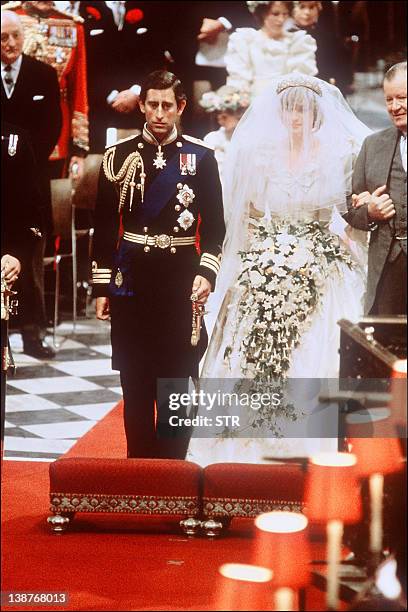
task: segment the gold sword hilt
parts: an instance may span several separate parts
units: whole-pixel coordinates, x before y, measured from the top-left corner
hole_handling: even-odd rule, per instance
[[[205,313],[204,305],[197,303],[198,298],[197,294],[193,293],[190,298],[192,302],[192,325],[191,346],[197,346],[199,342],[200,338],[202,323],[202,318]]]

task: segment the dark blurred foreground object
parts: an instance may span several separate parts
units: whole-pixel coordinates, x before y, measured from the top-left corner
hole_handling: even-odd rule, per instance
[[[345,320],[338,321],[341,329],[340,352],[340,378],[390,378],[395,360],[406,358],[407,344],[406,330],[407,326],[407,316],[368,316],[361,319],[357,325]]]

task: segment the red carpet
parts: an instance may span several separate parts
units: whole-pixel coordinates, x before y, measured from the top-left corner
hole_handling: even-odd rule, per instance
[[[126,441],[123,423],[123,403],[119,402],[111,412],[109,413],[78,441],[64,456],[69,457],[79,456],[86,457],[97,457],[102,456],[112,458],[127,458]]]
[[[2,530],[3,535],[2,558],[2,591],[47,592],[68,592],[70,598],[68,606],[2,606],[9,610],[216,610],[213,595],[218,566],[225,562],[250,562],[252,549],[252,520],[235,520],[227,536],[217,541],[209,541],[203,538],[189,539],[180,534],[176,520],[149,517],[145,519],[129,516],[77,515],[69,533],[57,535],[50,533],[46,520],[48,513],[48,463],[4,461],[3,465]],[[68,455],[124,457],[125,447],[120,404],[75,445]],[[307,610],[324,610],[322,595],[314,588],[309,590]]]

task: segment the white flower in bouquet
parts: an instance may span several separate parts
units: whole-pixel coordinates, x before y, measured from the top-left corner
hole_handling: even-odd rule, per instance
[[[286,262],[286,259],[284,255],[279,252],[278,253],[274,253],[271,257],[271,259],[274,265],[274,267],[281,267],[285,266]]]
[[[256,288],[260,286],[265,283],[265,276],[264,276],[257,271],[253,270],[249,272],[249,279],[250,281],[252,286]]]
[[[292,270],[298,270],[302,268],[311,262],[313,258],[311,252],[307,250],[300,248],[296,248],[292,255],[287,259],[286,265]]]
[[[259,258],[259,262],[264,266],[268,265],[271,263],[272,259],[272,252],[271,252],[266,251],[262,253]]]
[[[299,247],[305,249],[310,250],[313,248],[314,244],[312,240],[301,237],[298,242]]]
[[[281,244],[279,247],[280,253],[286,256],[290,254],[292,252],[293,246],[294,245],[286,244]]]
[[[280,245],[284,244],[289,245],[295,244],[297,242],[297,238],[295,236],[287,234],[288,233],[278,233],[276,237],[276,242]]]
[[[273,306],[276,306],[280,304],[284,300],[283,296],[279,295],[277,295],[273,297],[271,301],[272,301]]]
[[[283,307],[283,311],[286,315],[290,315],[297,310],[297,306],[291,303],[285,303]]]
[[[269,250],[272,254],[274,251],[274,239],[273,241],[272,237],[267,237],[261,244],[261,249],[265,250]]]
[[[283,269],[284,268],[278,266],[274,266],[273,269],[273,273],[277,276],[281,278],[285,277],[287,275],[287,271]]]

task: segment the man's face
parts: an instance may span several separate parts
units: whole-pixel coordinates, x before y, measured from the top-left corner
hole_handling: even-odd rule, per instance
[[[140,107],[141,111],[145,116],[148,128],[159,141],[163,140],[171,131],[184,110],[186,104],[186,100],[180,101],[178,107],[173,88],[162,90],[148,89],[145,102],[140,102]]]
[[[21,25],[15,21],[6,17],[7,18],[2,19],[1,26],[1,61],[8,65],[15,62],[21,54],[23,49],[24,37]]]
[[[384,93],[388,112],[394,124],[397,128],[405,133],[407,132],[407,75],[405,71],[398,71],[393,79],[384,81]]]
[[[310,27],[315,24],[318,20],[319,16],[319,10],[317,4],[314,2],[306,2],[299,2],[295,7],[293,12],[293,16],[297,25],[301,27]]]

